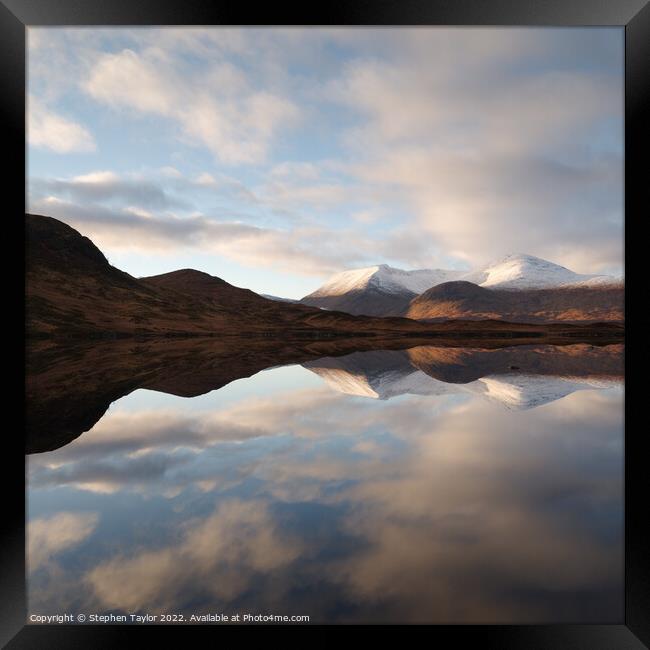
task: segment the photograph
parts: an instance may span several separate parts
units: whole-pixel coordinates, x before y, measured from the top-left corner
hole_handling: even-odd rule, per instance
[[[623,625],[626,620],[625,573],[625,26],[56,26],[26,27],[25,402],[26,626],[413,624],[460,625]]]

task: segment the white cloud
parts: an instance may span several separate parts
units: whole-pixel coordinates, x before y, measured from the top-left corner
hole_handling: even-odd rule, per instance
[[[74,227],[90,239],[110,257],[115,252],[135,251],[144,254],[176,254],[185,249],[200,249],[204,252],[214,252],[224,257],[255,268],[273,268],[304,276],[330,274],[343,267],[367,263],[369,254],[374,248],[373,243],[352,232],[335,233],[323,227],[298,227],[287,230],[260,227],[229,220],[213,218],[200,214],[179,217],[172,214],[155,215],[133,206],[117,209],[68,202],[54,197],[46,197],[29,201],[29,212],[56,217]]]
[[[199,185],[213,186],[216,185],[216,181],[214,177],[210,174],[206,172],[203,172],[197,177],[195,182]]]
[[[555,53],[542,47],[539,34],[508,30],[463,30],[450,33],[418,32],[412,45],[403,48],[388,62],[377,57],[349,62],[342,76],[330,84],[325,93],[335,101],[357,112],[360,122],[347,132],[348,172],[368,187],[392,187],[414,219],[405,225],[404,231],[430,241],[434,247],[476,265],[511,252],[524,252],[538,255],[586,273],[621,268],[623,256],[622,152],[603,135],[612,124],[622,124],[622,58],[617,57],[620,67],[612,74],[611,65],[588,69],[577,66],[577,55],[554,61]]]
[[[123,210],[127,213],[132,214],[138,217],[147,218],[152,218],[154,215],[150,212],[136,206],[128,206]]]
[[[62,220],[89,237],[110,257],[115,253],[127,252],[172,255],[183,250],[200,250],[204,253],[217,253],[224,257],[255,268],[268,268],[298,275],[323,277],[344,268],[372,263],[379,244],[355,220],[333,229],[315,219],[304,219],[299,214],[309,206],[310,211],[336,209],[354,198],[355,189],[318,181],[314,184],[287,179],[261,186],[259,197],[235,178],[219,173],[202,172],[191,179],[176,174],[171,178],[164,172],[149,174],[120,174],[107,170],[98,170],[66,179],[30,179],[29,211],[33,213],[46,214]],[[199,190],[209,194],[206,200],[244,201],[250,206],[251,214],[237,212],[226,206],[207,212],[197,209],[191,201]],[[395,252],[400,254],[404,247],[396,241]],[[264,218],[269,214],[275,215],[273,222]]]
[[[367,182],[392,184],[398,190],[416,218],[405,233],[419,236],[419,242],[436,242],[441,249],[473,264],[484,263],[511,252],[521,252],[535,254],[580,272],[597,272],[621,266],[623,258],[622,185],[622,166],[619,157],[610,156],[602,160],[572,165],[521,155],[466,156],[461,154],[442,154],[423,147],[396,147],[376,159],[360,164],[357,171]]]
[[[172,119],[179,125],[182,134],[192,142],[206,147],[221,161],[232,164],[257,163],[264,160],[278,130],[294,122],[298,116],[298,107],[289,100],[261,89],[251,87],[244,73],[229,63],[216,63],[204,69],[190,73],[181,69],[179,62],[160,49],[149,48],[141,52],[125,49],[117,53],[104,55],[93,68],[82,86],[96,100],[118,109],[134,109],[144,114],[153,114]]]
[[[93,137],[86,127],[55,112],[45,107],[35,98],[30,97],[28,104],[28,113],[27,136],[30,146],[51,150],[57,153],[87,152],[96,150],[96,145]]]
[[[118,175],[110,171],[97,171],[72,177],[72,182],[77,183],[101,184],[116,183],[119,179]]]

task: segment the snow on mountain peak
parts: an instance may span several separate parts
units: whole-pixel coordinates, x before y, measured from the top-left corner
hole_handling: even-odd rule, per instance
[[[513,253],[474,271],[468,272],[438,269],[423,269],[407,271],[382,264],[359,269],[347,270],[336,274],[309,296],[312,297],[339,296],[354,291],[361,291],[370,288],[386,293],[402,293],[406,290],[418,295],[434,286],[446,282],[457,280],[464,280],[489,289],[535,289],[582,286],[599,286],[622,283],[622,279],[607,275],[579,274],[559,265],[529,254]]]
[[[465,275],[462,279],[475,283],[485,288],[502,289],[532,289],[551,288],[565,286],[577,286],[605,284],[614,283],[615,279],[609,276],[599,275],[578,274],[562,266],[532,255],[518,253],[509,255],[478,270]]]
[[[311,294],[312,296],[341,295],[350,291],[362,289],[366,287],[371,277],[379,270],[379,265],[370,267],[343,271],[334,275],[321,287]]]
[[[351,291],[358,291],[370,288],[389,293],[401,293],[405,290],[419,294],[437,284],[458,278],[461,272],[438,269],[424,269],[408,271],[395,268],[384,263],[376,266],[344,271],[336,274],[318,289],[310,295],[314,297],[343,295]]]

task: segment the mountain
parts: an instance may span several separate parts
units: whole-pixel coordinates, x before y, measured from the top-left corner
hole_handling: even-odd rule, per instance
[[[388,292],[394,292],[405,290],[418,294],[435,284],[452,279],[460,273],[453,271],[424,269],[410,271],[406,271],[383,264],[376,266],[343,272],[336,274],[326,283],[310,295],[317,296],[342,295],[347,292],[371,287]]]
[[[531,255],[514,254],[470,272],[443,270],[426,270],[405,271],[382,265],[338,273],[318,289],[302,299],[300,303],[350,313],[377,316],[404,316],[417,319],[450,318],[490,318],[522,321],[531,318],[535,321],[552,320],[622,320],[623,280],[612,276],[579,274],[561,266]],[[526,294],[521,292],[539,291],[562,290],[559,294],[546,293]],[[505,295],[505,291],[517,293],[517,298]],[[593,291],[566,293],[568,289]],[[442,286],[441,293],[427,293]],[[426,309],[423,303],[432,303]]]
[[[295,304],[301,302],[299,301],[300,300],[281,297],[276,296],[267,294],[258,294],[261,296],[269,300],[273,300],[275,301]]]
[[[521,254],[512,254],[496,262],[462,276],[461,279],[489,289],[506,289],[510,290],[556,288],[572,286],[600,286],[620,284],[622,280],[606,275],[588,275],[576,273],[564,267],[531,255]]]
[[[382,264],[377,266],[347,271],[336,274],[317,290],[301,299],[300,303],[323,308],[340,310],[348,313],[375,316],[398,316],[404,313],[412,299],[430,287],[457,277],[460,272],[436,269],[428,269],[405,271]]]
[[[623,373],[623,348],[620,344],[597,347],[578,344],[557,348],[550,346],[526,346],[497,349],[445,348],[430,346],[415,347],[407,350],[360,352],[338,357],[331,357],[303,363],[304,367],[318,375],[334,390],[350,395],[385,400],[402,395],[437,396],[447,394],[472,393],[512,410],[530,409],[562,398],[578,390],[607,388],[621,384]]]
[[[549,322],[558,321],[579,322],[624,321],[624,291],[622,286],[603,284],[574,285],[543,289],[490,289],[467,281],[455,281],[437,285],[413,299],[404,314],[408,317],[419,320],[458,319],[495,319],[513,322]]]

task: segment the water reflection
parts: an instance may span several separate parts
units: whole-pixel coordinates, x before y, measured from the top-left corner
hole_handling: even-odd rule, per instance
[[[560,347],[548,346],[525,346],[492,350],[420,346],[401,351],[378,351],[355,353],[341,357],[326,357],[303,365],[323,378],[326,383],[339,392],[384,400],[401,395],[441,395],[468,391],[495,401],[509,408],[520,409],[532,408],[561,398],[577,390],[613,386],[621,382],[621,346],[596,347],[581,345]]]
[[[521,346],[495,349],[421,346],[315,358],[321,349],[297,358],[303,365],[277,367],[226,384],[223,373],[237,374],[237,369],[220,367],[206,351],[187,385],[192,399],[168,393],[183,394],[178,363],[166,377],[150,356],[148,367],[130,360],[131,374],[120,368],[113,378],[97,363],[92,370],[105,377],[101,390],[90,382],[81,394],[125,392],[89,430],[56,450],[29,456],[29,609],[33,613],[87,612],[308,614],[312,621],[459,622],[620,622],[623,610],[622,466],[622,346]],[[64,374],[61,365],[43,363],[40,376]],[[83,400],[59,393],[58,403],[74,404]]]

